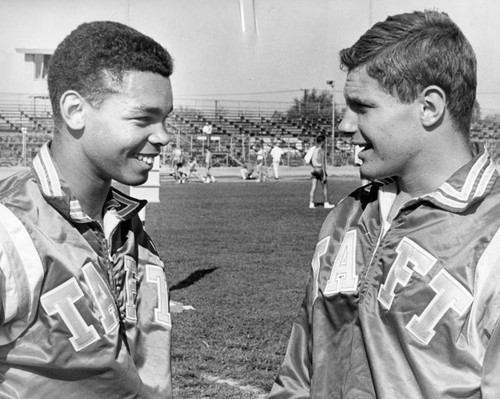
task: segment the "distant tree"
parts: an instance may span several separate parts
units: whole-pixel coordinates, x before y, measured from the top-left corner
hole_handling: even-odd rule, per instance
[[[288,118],[309,117],[331,117],[332,111],[332,95],[330,91],[326,90],[319,92],[315,89],[309,90],[305,89],[302,98],[294,98],[292,106],[288,109],[287,114]]]
[[[483,121],[489,123],[500,123],[500,114],[498,113],[492,112],[494,113],[489,113],[483,117]]]

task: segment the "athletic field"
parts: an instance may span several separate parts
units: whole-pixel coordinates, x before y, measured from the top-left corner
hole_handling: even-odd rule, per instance
[[[307,174],[295,173],[280,180],[263,183],[242,180],[235,177],[217,177],[218,170],[214,168],[217,181],[211,185],[198,182],[177,185],[169,175],[162,174],[159,204],[149,204],[146,213],[146,227],[167,266],[172,300],[195,308],[172,314],[173,330],[172,354],[175,397],[179,399],[224,398],[266,398],[283,358],[292,323],[301,303],[318,232],[328,211],[320,207],[308,209],[310,181]],[[354,175],[329,179],[330,202],[335,203],[357,186],[360,180]]]

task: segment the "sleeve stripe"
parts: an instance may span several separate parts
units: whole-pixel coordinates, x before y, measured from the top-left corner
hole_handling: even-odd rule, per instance
[[[19,307],[19,298],[17,289],[15,279],[11,272],[10,260],[6,249],[5,249],[3,245],[0,248],[0,273],[1,271],[0,280],[0,302],[3,307],[4,316],[3,323],[7,323],[17,315]],[[3,235],[0,230],[0,237],[3,243]]]
[[[44,274],[41,260],[34,244],[28,232],[21,221],[6,207],[0,203],[0,237],[2,244],[0,266],[5,277],[5,282],[10,287],[1,287],[3,292],[5,288],[5,299],[2,292],[2,300],[5,310],[9,312],[10,329],[0,329],[0,345],[10,342],[18,336],[35,317],[40,293],[40,289]],[[16,295],[11,299],[10,294],[15,291]]]

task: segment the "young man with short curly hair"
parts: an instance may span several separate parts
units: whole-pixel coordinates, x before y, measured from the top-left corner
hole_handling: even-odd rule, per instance
[[[169,142],[164,123],[172,108],[172,91],[170,78],[174,66],[170,54],[154,40],[127,26],[116,22],[102,21],[82,24],[65,38],[56,49],[50,64],[48,83],[55,124],[53,139],[42,147],[30,170],[13,175],[0,183],[0,293],[0,396],[12,398],[172,398],[170,356],[171,325],[165,267],[143,226],[138,214],[146,202],[132,198],[112,188],[112,179],[127,186],[145,183],[161,148]]]

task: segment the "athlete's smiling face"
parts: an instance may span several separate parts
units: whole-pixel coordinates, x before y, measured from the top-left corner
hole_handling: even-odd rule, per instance
[[[419,134],[420,122],[419,116],[420,109],[418,100],[408,104],[403,103],[380,86],[377,80],[367,74],[364,67],[349,71],[344,89],[347,108],[343,119],[338,130],[355,134],[352,142],[365,148],[358,154],[363,163],[360,168],[361,175],[369,179],[377,179],[396,176],[403,177],[415,172],[422,161],[423,142]]]
[[[172,90],[170,80],[158,74],[147,72],[130,71],[124,75],[122,84],[114,88],[116,92],[106,96],[103,102],[97,108],[85,101],[84,107],[85,127],[81,139],[82,150],[85,154],[87,172],[93,175],[97,179],[106,181],[113,179],[121,183],[129,185],[138,185],[145,182],[153,165],[154,158],[159,155],[162,146],[166,145],[170,141],[164,125],[165,120],[173,108]]]

